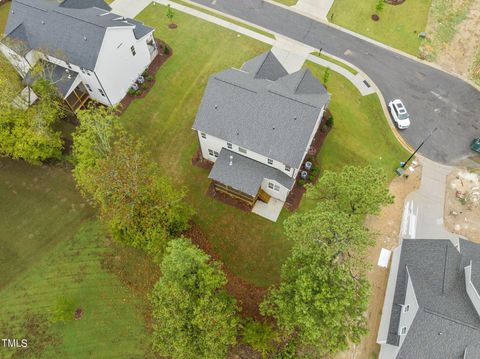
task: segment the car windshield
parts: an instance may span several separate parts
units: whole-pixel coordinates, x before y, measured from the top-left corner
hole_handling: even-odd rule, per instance
[[[409,119],[409,116],[407,112],[400,112],[398,116],[399,120],[405,120]]]

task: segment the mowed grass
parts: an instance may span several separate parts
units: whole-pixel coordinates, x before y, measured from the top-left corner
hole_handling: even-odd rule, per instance
[[[155,159],[176,184],[185,186],[188,190],[187,199],[197,211],[195,219],[200,225],[222,260],[234,274],[259,286],[266,286],[278,281],[281,265],[289,253],[291,245],[283,235],[282,221],[291,214],[285,209],[276,224],[252,214],[244,212],[210,198],[205,194],[209,185],[208,171],[192,166],[191,159],[198,147],[198,138],[191,128],[209,75],[230,67],[239,67],[243,62],[268,49],[265,45],[225,29],[177,11],[175,22],[180,26],[175,30],[169,30],[164,15],[165,8],[157,4],[149,7],[137,17],[147,24],[156,27],[158,33],[173,49],[173,55],[158,71],[154,88],[145,98],[134,101],[122,117],[123,122],[129,130],[143,139],[149,146]],[[339,170],[346,164],[364,165],[369,163],[393,170],[403,154],[401,147],[395,143],[378,101],[374,96],[363,98],[347,80],[333,73],[329,83],[329,90],[332,94],[332,108],[336,124],[320,154],[323,169]],[[321,67],[314,72],[321,79]]]
[[[27,338],[29,346],[24,350],[7,349],[0,345],[0,358],[143,358],[150,354],[147,325],[144,315],[148,304],[146,297],[158,275],[157,266],[149,264],[144,255],[128,248],[123,248],[110,242],[106,237],[102,227],[94,221],[96,212],[86,204],[76,189],[70,170],[55,166],[31,166],[19,161],[1,159],[0,164],[0,312],[0,332],[4,338]],[[61,300],[70,303],[67,322],[52,322],[53,316]],[[81,319],[73,319],[75,309],[81,309]]]
[[[71,240],[84,221],[94,215],[94,211],[88,207],[76,189],[69,171],[58,167],[43,167],[31,166],[19,161],[3,159],[0,162],[0,226],[0,274],[0,290],[13,280],[32,267],[60,242]]]
[[[86,222],[73,239],[63,241],[46,256],[26,271],[23,276],[1,291],[0,330],[6,338],[25,338],[29,341],[27,349],[11,349],[0,347],[0,357],[49,358],[144,358],[149,351],[149,341],[143,316],[145,305],[140,297],[132,295],[132,291],[121,283],[117,277],[103,269],[103,263],[109,247],[102,228],[97,222]],[[59,311],[64,314],[65,321],[57,321]],[[59,303],[68,303],[65,307]]]
[[[370,165],[383,168],[390,180],[396,175],[394,171],[398,166],[399,162],[410,155],[396,139],[390,128],[381,106],[378,96],[374,94],[362,96],[350,81],[332,70],[326,87],[331,96],[330,109],[334,118],[334,125],[327,137],[318,156],[318,162],[322,171],[327,170],[339,171],[346,164],[352,164],[360,166]],[[325,68],[307,61],[307,66],[317,78],[323,79]]]
[[[377,0],[365,0],[361,1],[353,0],[335,0],[333,5],[328,14],[328,19],[332,22],[346,28],[413,55],[418,56],[419,48],[422,40],[418,38],[418,33],[425,31],[430,6],[432,0],[406,0],[403,4],[394,6],[386,3],[384,5],[384,9],[379,12],[376,9]],[[380,15],[380,20],[375,22],[371,18],[372,13]]]
[[[11,4],[12,3],[8,2],[0,6],[0,36],[4,34],[5,29],[9,12],[11,5]]]

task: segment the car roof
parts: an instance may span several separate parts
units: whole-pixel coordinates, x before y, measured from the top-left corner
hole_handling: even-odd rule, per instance
[[[398,110],[402,113],[406,113],[406,109],[403,103],[400,99],[397,99],[393,101],[393,103]]]

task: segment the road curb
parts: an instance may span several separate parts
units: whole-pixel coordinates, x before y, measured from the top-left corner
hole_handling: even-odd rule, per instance
[[[408,58],[412,60],[440,71],[457,78],[467,83],[478,91],[480,91],[480,86],[475,83],[471,80],[451,71],[447,70],[432,62],[427,61],[383,43],[371,38],[348,29],[324,19],[321,18],[286,5],[281,4],[273,0],[262,0],[265,2],[280,7],[284,9],[312,19],[312,20],[320,22],[325,25],[331,27],[355,37],[390,51]]]

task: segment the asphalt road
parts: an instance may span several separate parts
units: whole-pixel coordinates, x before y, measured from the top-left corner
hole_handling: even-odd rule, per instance
[[[396,98],[401,98],[411,116],[412,125],[408,128],[399,132],[414,149],[436,128],[437,128],[419,152],[430,159],[445,164],[457,164],[462,160],[475,154],[468,148],[472,138],[480,136],[480,93],[472,86],[458,78],[441,71],[322,23],[277,6],[258,0],[192,0],[198,3],[248,21],[316,48],[321,48],[327,52],[351,62],[367,74],[375,83],[383,94],[386,101]]]

